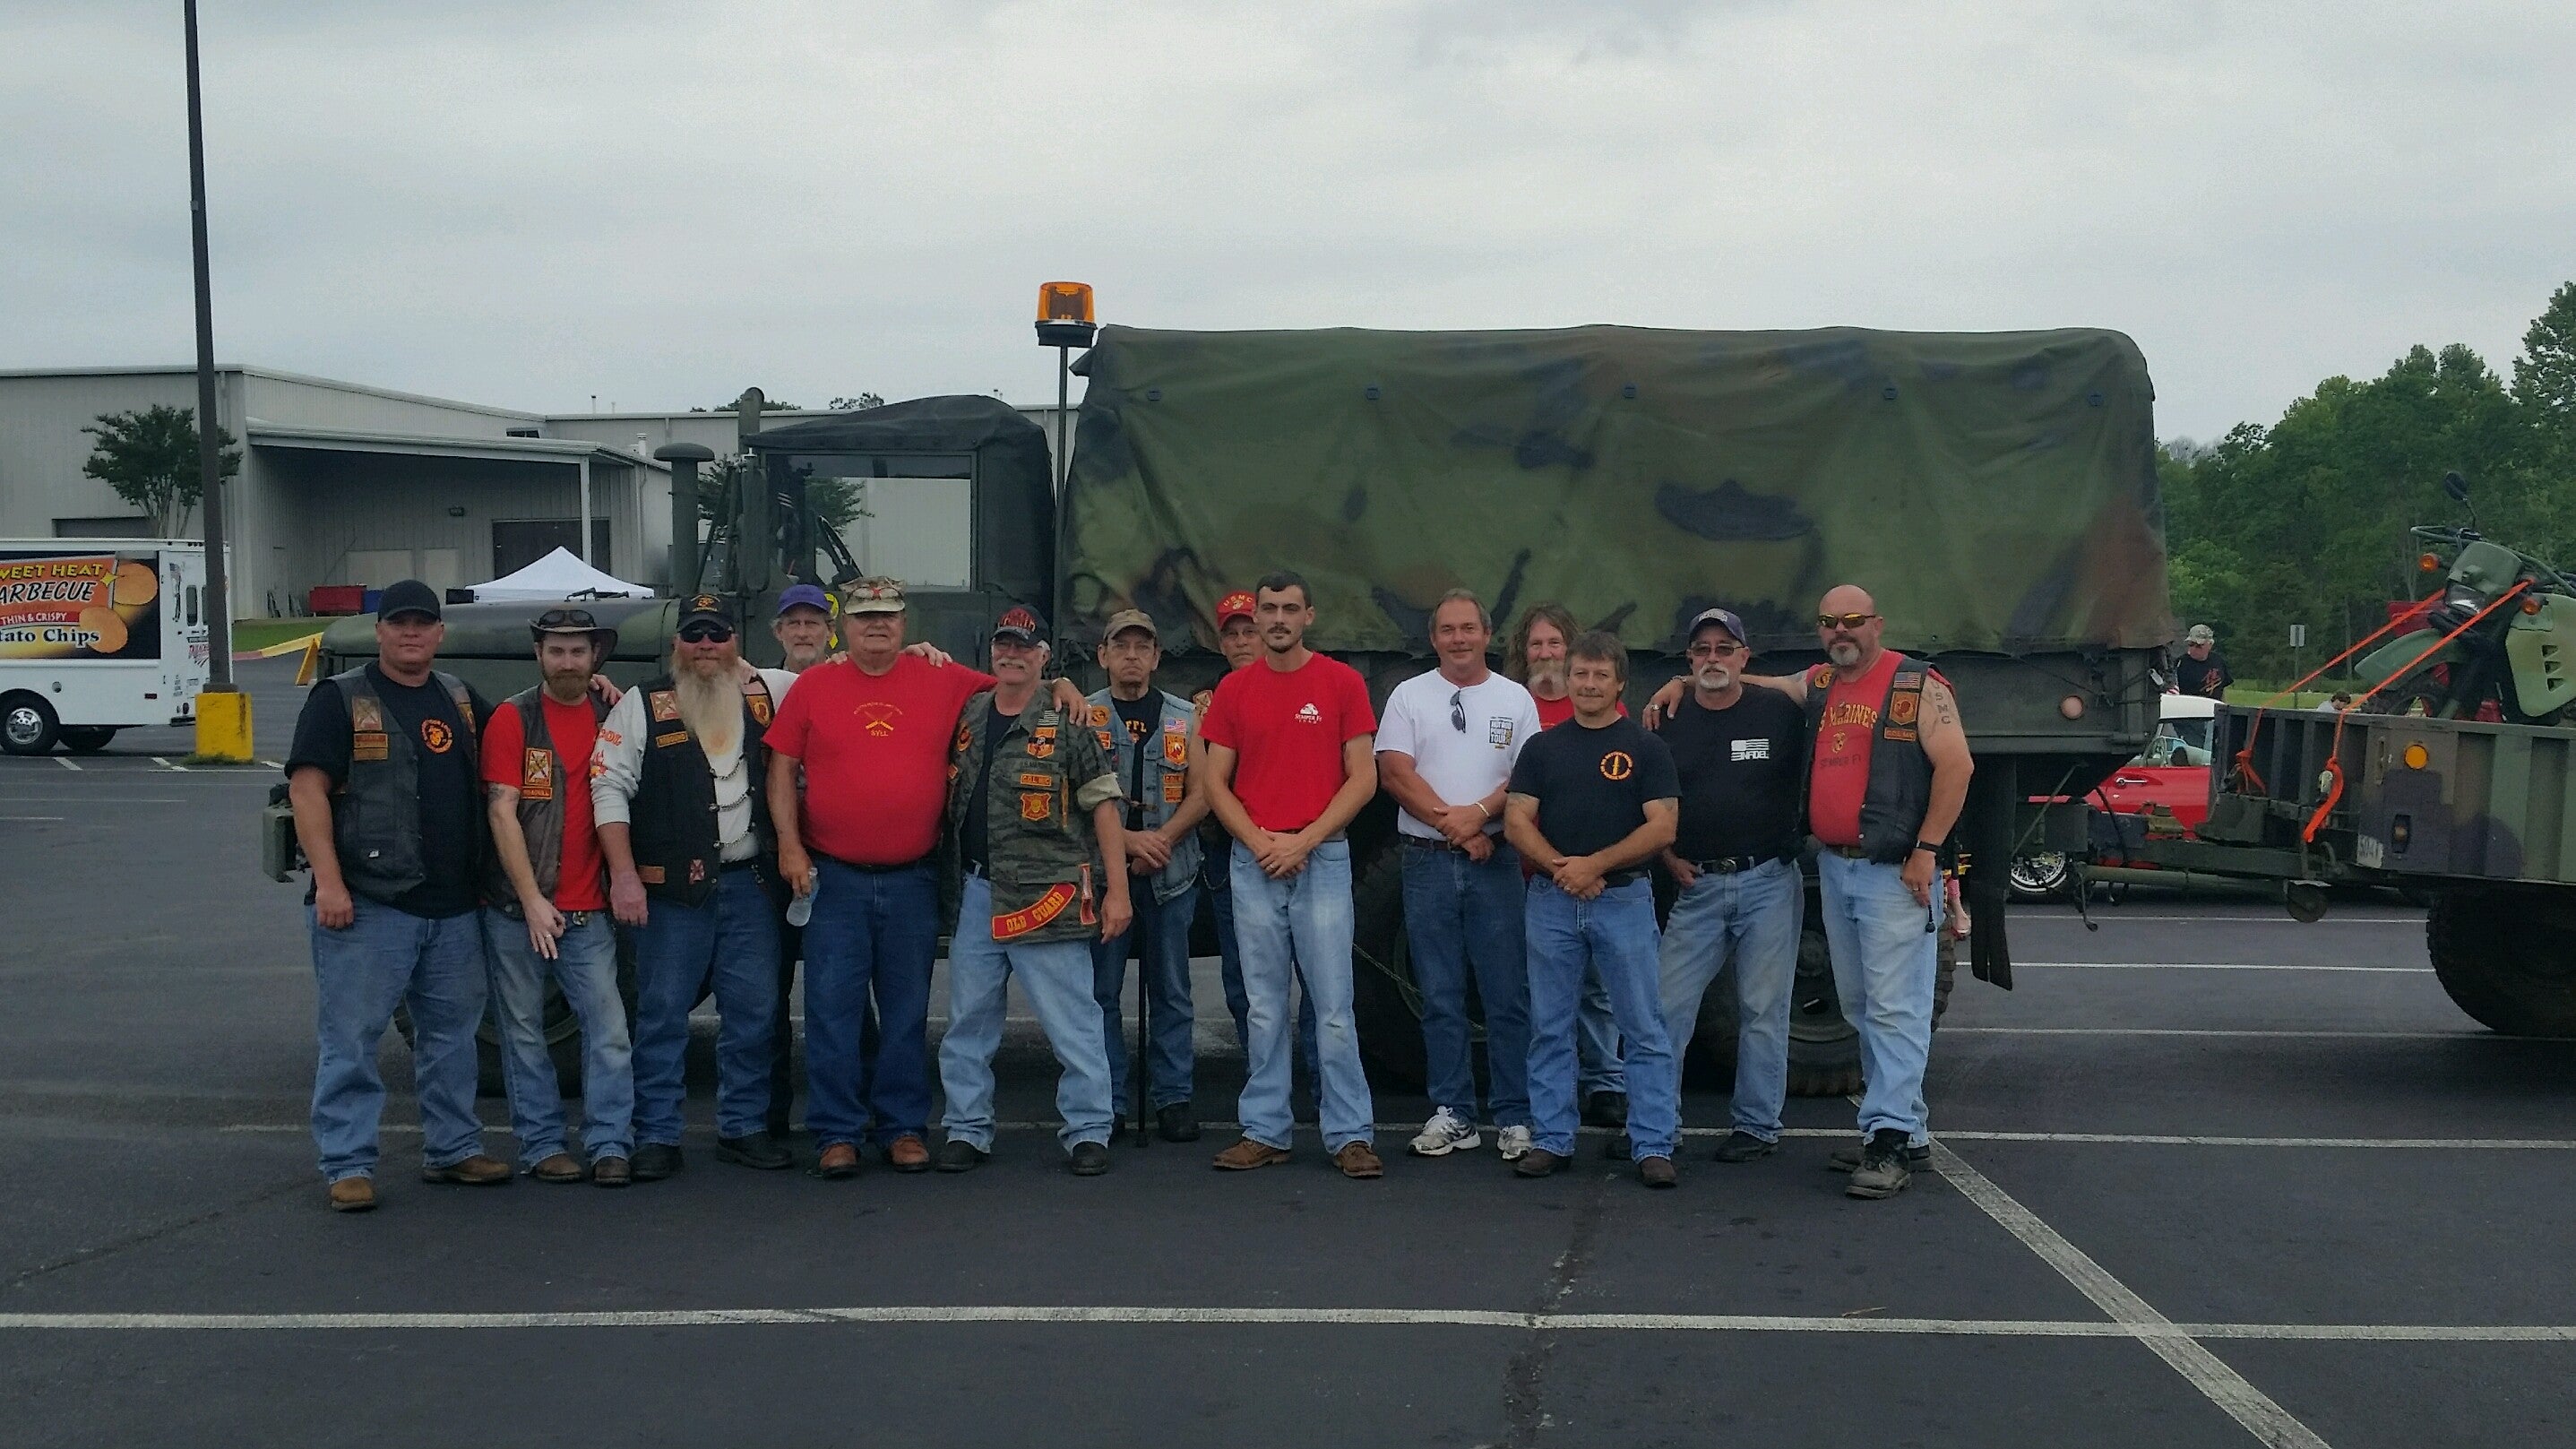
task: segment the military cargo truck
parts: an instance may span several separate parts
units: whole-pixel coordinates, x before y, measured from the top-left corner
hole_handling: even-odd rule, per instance
[[[1312,580],[1318,614],[1308,644],[1360,668],[1381,704],[1392,685],[1432,666],[1424,625],[1442,591],[1465,586],[1489,602],[1501,635],[1535,602],[1556,601],[1630,646],[1632,708],[1680,669],[1687,621],[1719,604],[1748,621],[1757,672],[1785,673],[1817,662],[1814,605],[1834,583],[1868,586],[1887,618],[1887,644],[1929,658],[1955,683],[1979,765],[1957,838],[1967,852],[1973,974],[2009,987],[2008,864],[2017,849],[2082,849],[2082,806],[2033,807],[2031,799],[2078,800],[2153,733],[2162,651],[2172,636],[2147,369],[2127,337],[2097,330],[1935,335],[1861,331],[1718,333],[1599,327],[1523,332],[1174,332],[1108,327],[1080,366],[1088,381],[1062,514],[1057,622],[1069,659],[1087,660],[1110,613],[1142,607],[1166,640],[1168,688],[1205,688],[1218,676],[1213,610],[1220,596],[1282,566]],[[1404,943],[1392,808],[1382,797],[1352,828],[1359,926],[1361,1038],[1376,1067],[1418,1073],[1421,1045]],[[1792,1024],[1793,1090],[1837,1094],[1858,1086],[1858,1062],[1816,931],[1802,956]],[[1731,990],[1709,991],[1695,1049],[1732,1052]]]
[[[1816,662],[1813,607],[1827,586],[1857,581],[1880,600],[1890,646],[1929,657],[1956,685],[1980,767],[1957,835],[1967,854],[1973,975],[2010,987],[2007,865],[2018,849],[2082,849],[2082,808],[2031,806],[2031,799],[2076,800],[2150,738],[2170,624],[2148,377],[2135,345],[2116,333],[1687,332],[1607,327],[1521,332],[1177,332],[1108,327],[1079,367],[1089,381],[1062,500],[1050,488],[1042,433],[991,398],[932,398],[764,431],[747,412],[744,442],[768,488],[731,488],[703,545],[674,551],[674,589],[705,585],[740,601],[754,658],[774,649],[761,622],[786,581],[835,582],[857,567],[806,496],[817,479],[930,479],[963,488],[972,539],[937,586],[914,589],[914,635],[981,662],[991,619],[1015,600],[1049,612],[1065,666],[1085,680],[1105,618],[1131,605],[1153,615],[1167,644],[1166,685],[1187,694],[1216,680],[1215,601],[1281,566],[1312,579],[1319,613],[1309,643],[1360,668],[1376,697],[1432,664],[1424,627],[1431,604],[1450,586],[1476,589],[1505,631],[1534,603],[1553,600],[1629,643],[1634,706],[1679,668],[1686,620],[1721,603],[1747,619],[1759,669],[1784,673]],[[1354,825],[1363,1042],[1381,1073],[1418,1075],[1421,1044],[1404,942],[1391,806],[1382,799]],[[1802,955],[1793,1019],[1793,1087],[1809,1094],[1852,1091],[1859,1069],[1817,933]],[[525,605],[452,607],[444,659],[497,699],[531,679]],[[628,683],[656,669],[669,640],[670,605],[601,604],[622,635],[610,673]],[[697,458],[673,448],[675,541],[697,538]],[[1732,1052],[1731,990],[1711,990],[1697,1050]],[[363,618],[325,636],[326,669],[374,652]]]

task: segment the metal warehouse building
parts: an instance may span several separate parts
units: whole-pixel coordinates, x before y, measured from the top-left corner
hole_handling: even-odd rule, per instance
[[[580,554],[586,502],[591,564],[632,582],[660,586],[665,579],[669,538],[669,472],[649,454],[672,441],[702,444],[721,457],[738,451],[737,416],[728,412],[541,414],[434,398],[252,366],[219,367],[217,417],[242,449],[241,467],[226,495],[236,614],[291,614],[316,584],[382,584],[416,576],[443,590],[508,573],[559,546]],[[0,371],[0,537],[144,536],[151,524],[81,469],[96,441],[82,430],[103,414],[161,406],[194,407],[195,370],[183,367]],[[956,550],[921,536],[948,532],[947,508],[878,508],[876,547],[863,533],[851,541],[862,564],[908,574],[904,559],[941,557]],[[771,411],[769,427],[820,414]],[[1051,429],[1053,408],[1024,410]]]

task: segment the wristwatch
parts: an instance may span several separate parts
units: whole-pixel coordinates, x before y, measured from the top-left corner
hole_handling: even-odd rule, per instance
[[[1940,845],[1918,839],[1914,844],[1913,849],[1917,851],[1924,851],[1939,855]]]

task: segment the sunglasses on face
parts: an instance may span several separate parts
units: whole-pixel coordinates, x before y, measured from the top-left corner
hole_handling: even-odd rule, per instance
[[[1709,641],[1690,644],[1687,652],[1691,658],[1727,659],[1745,652],[1743,646],[1731,642]]]
[[[695,624],[679,631],[677,637],[683,641],[696,644],[722,643],[732,640],[735,631],[724,626],[712,624]]]
[[[1866,623],[1879,617],[1875,612],[1856,612],[1841,614],[1819,614],[1818,619],[1819,629],[1830,629],[1839,628],[1847,630],[1856,629]]]

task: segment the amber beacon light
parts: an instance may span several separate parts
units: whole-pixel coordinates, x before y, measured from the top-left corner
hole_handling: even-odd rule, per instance
[[[1042,346],[1065,347],[1089,347],[1095,339],[1094,291],[1089,284],[1074,282],[1046,282],[1040,287],[1036,323],[1037,338]]]

